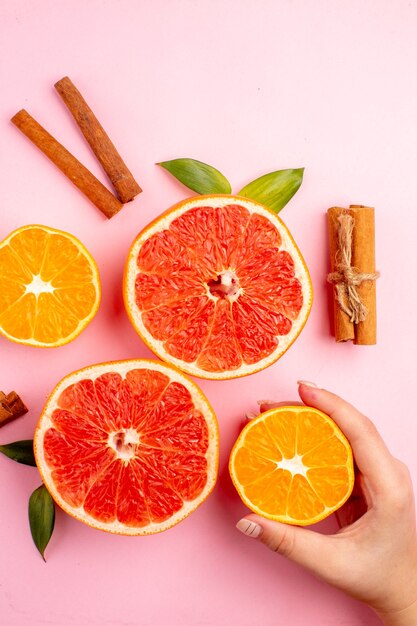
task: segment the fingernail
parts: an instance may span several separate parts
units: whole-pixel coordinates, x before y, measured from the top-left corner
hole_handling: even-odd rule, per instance
[[[245,414],[246,421],[250,421],[256,418],[260,414],[253,412],[255,411],[250,411]]]
[[[298,380],[297,383],[299,386],[302,385],[314,388],[315,388],[319,387],[314,383],[309,381],[302,380]]]
[[[262,528],[260,525],[245,518],[238,521],[236,525],[237,529],[244,534],[253,538],[259,537],[262,532]]]
[[[257,400],[257,404],[260,405],[265,405],[276,404],[277,402],[277,400],[272,400],[268,399],[266,400]]]

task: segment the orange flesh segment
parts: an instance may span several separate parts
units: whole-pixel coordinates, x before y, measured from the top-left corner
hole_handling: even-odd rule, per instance
[[[81,380],[63,391],[58,401],[59,407],[52,414],[52,426],[45,433],[43,442],[46,462],[51,471],[55,487],[64,500],[71,506],[80,507],[93,518],[102,522],[118,521],[128,526],[145,526],[152,522],[161,523],[183,507],[185,501],[195,499],[203,490],[207,481],[208,428],[203,415],[195,407],[190,393],[182,383],[172,382],[162,373],[146,369],[130,370],[124,378],[117,372],[109,372],[94,379]],[[110,444],[118,438],[127,457],[119,454],[120,450]],[[129,443],[127,437],[132,431],[138,436]]]
[[[68,237],[35,226],[21,231],[11,237],[8,243],[0,249],[0,273],[2,286],[0,298],[0,326],[10,336],[19,340],[34,340],[45,345],[59,344],[62,340],[76,332],[81,322],[89,316],[97,299],[97,288],[90,261]],[[33,281],[44,283],[37,294],[30,291]]]
[[[231,471],[234,481],[246,504],[262,515],[293,523],[307,523],[311,520],[319,521],[346,500],[353,486],[353,462],[349,444],[334,423],[320,412],[307,408],[285,407],[270,411],[245,427],[236,444],[231,456]]]
[[[10,246],[5,246],[0,249],[0,274],[8,279],[6,280],[22,285],[29,283],[32,278],[32,274],[23,264],[19,258],[14,252]]]
[[[49,237],[46,231],[34,228],[29,230],[24,231],[11,238],[8,245],[24,267],[28,272],[30,276],[40,274],[45,256],[45,251],[47,247],[47,242]]]
[[[32,294],[26,294],[19,298],[8,307],[0,316],[0,323],[5,332],[14,337],[17,337],[21,339],[30,339],[33,335],[34,326],[36,315],[36,297]]]
[[[288,517],[301,521],[311,519],[324,512],[326,507],[325,501],[318,497],[315,491],[315,484],[313,480],[308,480],[303,476],[296,474],[293,477],[287,499],[287,513]]]
[[[297,415],[290,411],[283,411],[276,415],[272,415],[270,419],[265,422],[265,427],[270,437],[274,442],[280,453],[280,457],[291,458],[296,454],[297,438],[298,433],[297,422]]]
[[[154,338],[164,342],[164,350],[172,356],[185,362],[194,363],[202,370],[209,372],[219,372],[238,369],[243,364],[255,364],[275,351],[279,343],[279,337],[289,333],[303,305],[302,285],[294,274],[294,265],[291,255],[279,249],[282,242],[278,229],[265,217],[236,204],[231,204],[220,208],[206,207],[192,208],[173,220],[168,228],[149,237],[142,246],[137,257],[136,301],[144,325]],[[217,281],[222,272],[231,270],[242,291],[236,299],[209,295],[209,281]]]
[[[275,469],[275,471],[269,474],[261,476],[258,481],[246,487],[245,492],[248,498],[257,502],[258,506],[274,515],[285,515],[287,512],[287,504],[288,490],[290,489],[292,478],[290,473],[281,469]]]

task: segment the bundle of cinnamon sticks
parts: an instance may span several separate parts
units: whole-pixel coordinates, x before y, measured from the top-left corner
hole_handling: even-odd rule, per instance
[[[357,345],[371,345],[376,344],[376,281],[379,275],[375,268],[375,238],[374,209],[361,205],[350,205],[349,209],[338,207],[333,207],[328,210],[328,220],[331,272],[327,279],[333,284],[334,302],[334,315],[335,337],[337,342],[343,342],[351,340]]]
[[[102,166],[116,192],[116,197],[83,165],[61,144],[26,111],[22,109],[11,120],[67,177],[87,198],[109,218],[113,217],[122,208],[124,204],[134,199],[142,190],[125,164],[120,155],[91,109],[79,91],[68,77],[64,77],[55,84],[55,88],[68,108],[89,145]]]

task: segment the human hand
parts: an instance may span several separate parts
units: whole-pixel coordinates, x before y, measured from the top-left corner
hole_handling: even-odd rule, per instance
[[[417,541],[415,507],[411,478],[407,467],[390,453],[373,423],[348,403],[330,392],[304,383],[299,383],[299,394],[304,404],[317,408],[330,416],[346,435],[352,447],[357,468],[354,494],[339,512],[338,519],[349,523],[333,535],[323,535],[308,529],[274,522],[254,514],[248,515],[237,523],[237,528],[247,535],[258,539],[272,550],[301,565],[323,580],[373,608],[387,626],[417,626]],[[261,411],[268,410],[273,404],[261,405]]]

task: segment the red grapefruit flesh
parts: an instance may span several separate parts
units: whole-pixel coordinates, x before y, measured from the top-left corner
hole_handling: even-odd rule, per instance
[[[205,378],[221,379],[247,375],[264,368],[276,361],[296,339],[305,324],[312,303],[312,286],[306,265],[287,228],[274,212],[253,201],[238,197],[213,195],[194,198],[182,202],[153,222],[138,235],[131,248],[125,270],[124,295],[127,312],[137,332],[157,355],[188,373]]]
[[[52,393],[38,423],[34,441],[36,461],[46,486],[55,500],[65,511],[81,521],[99,529],[127,535],[149,534],[167,529],[182,520],[207,498],[215,484],[218,460],[218,431],[215,415],[198,387],[175,369],[155,361],[137,360],[95,365],[78,371],[62,380]]]

